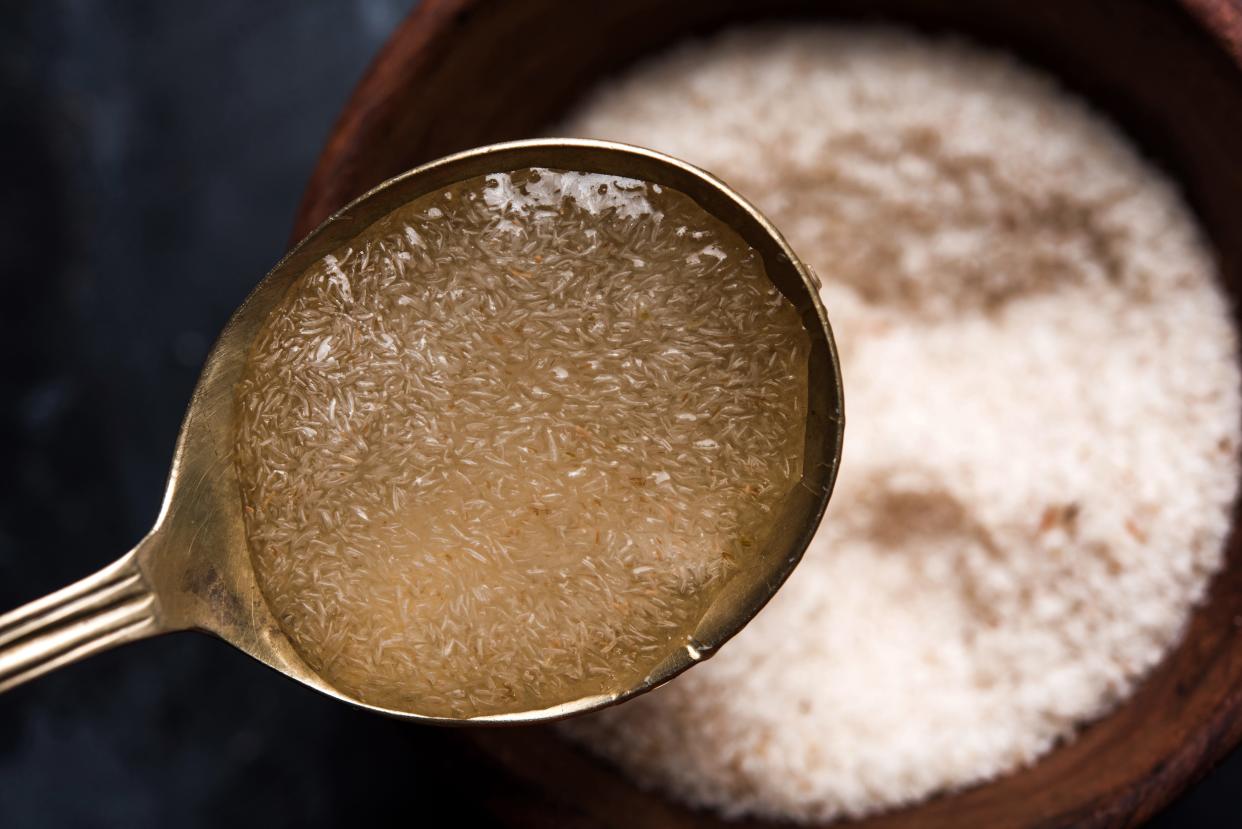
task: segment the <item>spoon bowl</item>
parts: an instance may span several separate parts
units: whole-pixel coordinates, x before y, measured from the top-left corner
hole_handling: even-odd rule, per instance
[[[841,452],[843,418],[840,368],[826,314],[818,297],[815,278],[766,219],[722,182],[690,165],[652,151],[609,142],[551,139],[492,145],[443,158],[384,182],[327,219],[289,252],[261,282],[232,316],[208,357],[182,425],[163,503],[153,529],[135,548],[98,573],[0,617],[0,692],[109,647],[167,632],[195,630],[212,634],[295,680],[349,704],[401,718],[440,724],[526,723],[558,718],[613,704],[661,684],[710,654],[743,627],[777,590],[799,560],[820,521],[834,483]],[[527,711],[458,719],[370,705],[332,686],[302,659],[274,616],[256,580],[243,521],[241,494],[234,461],[236,391],[252,344],[272,309],[307,268],[395,209],[423,195],[468,178],[529,167],[556,168],[637,178],[679,190],[733,229],[760,255],[770,280],[796,307],[811,341],[803,477],[777,509],[776,525],[753,562],[737,571],[705,611],[687,645],[672,652],[639,683]]]

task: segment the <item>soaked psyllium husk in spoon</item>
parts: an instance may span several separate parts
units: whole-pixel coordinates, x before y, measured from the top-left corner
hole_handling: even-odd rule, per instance
[[[370,703],[431,715],[472,716],[527,710],[630,687],[681,646],[727,577],[761,546],[777,504],[801,478],[809,340],[793,306],[770,284],[759,257],[739,236],[680,192],[632,179],[525,168],[463,181],[400,208],[303,274],[272,313],[255,345],[239,390],[238,465],[256,574],[273,611],[303,657],[330,682]]]

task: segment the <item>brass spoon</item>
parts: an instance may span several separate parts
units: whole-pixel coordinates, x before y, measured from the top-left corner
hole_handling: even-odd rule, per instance
[[[286,675],[335,698],[363,708],[416,721],[444,723],[530,722],[562,717],[612,704],[661,684],[703,658],[743,627],[773,595],[800,559],[820,521],[835,479],[842,445],[843,415],[839,364],[826,314],[817,294],[815,278],[766,219],[721,181],[684,162],[644,149],[609,142],[549,139],[492,145],[440,159],[385,182],[342,209],[300,242],[260,283],[231,318],[206,361],[179,435],[163,505],[153,529],[135,548],[98,573],[0,617],[0,692],[115,645],[173,631],[196,630],[213,634]],[[529,167],[542,167],[625,176],[665,185],[685,193],[736,231],[761,255],[770,279],[799,310],[810,337],[809,392],[803,479],[779,507],[779,520],[753,563],[736,573],[705,612],[688,644],[673,651],[642,682],[604,694],[570,700],[551,700],[539,709],[459,720],[373,706],[352,697],[325,681],[301,659],[273,616],[255,578],[243,525],[240,492],[233,459],[235,388],[253,340],[274,305],[300,273],[392,210],[429,192],[474,176]]]

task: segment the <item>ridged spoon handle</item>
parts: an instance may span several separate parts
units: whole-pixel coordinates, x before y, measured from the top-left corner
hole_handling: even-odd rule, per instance
[[[6,691],[29,680],[95,653],[162,632],[157,619],[155,597],[137,563],[134,550],[98,572],[51,594],[0,616],[0,692]]]

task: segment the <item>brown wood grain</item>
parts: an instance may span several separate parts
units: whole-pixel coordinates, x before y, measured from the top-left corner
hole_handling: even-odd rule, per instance
[[[1051,71],[1122,124],[1181,184],[1220,254],[1222,272],[1236,304],[1242,305],[1242,169],[1242,6],[1238,0],[1184,0],[1184,5],[1146,0],[1115,0],[997,3],[980,0],[779,0],[762,4],[736,0],[616,0],[601,4],[556,0],[423,0],[381,51],[344,110],[321,156],[298,213],[294,238],[299,238],[343,204],[380,181],[419,163],[465,147],[536,134],[548,127],[600,78],[673,41],[743,20],[777,17],[891,19],[934,30],[951,29],[1013,50]],[[1242,739],[1242,533],[1229,541],[1228,563],[1180,644],[1122,707],[1025,771],[858,824],[868,828],[1133,826],[1157,811]],[[545,727],[462,733],[497,771],[479,778],[479,794],[512,826],[694,827],[765,826],[761,823],[727,823],[640,790],[605,765],[562,743]]]
[[[1242,3],[1237,0],[1182,0],[1183,3],[1223,45],[1240,65],[1242,65]]]

